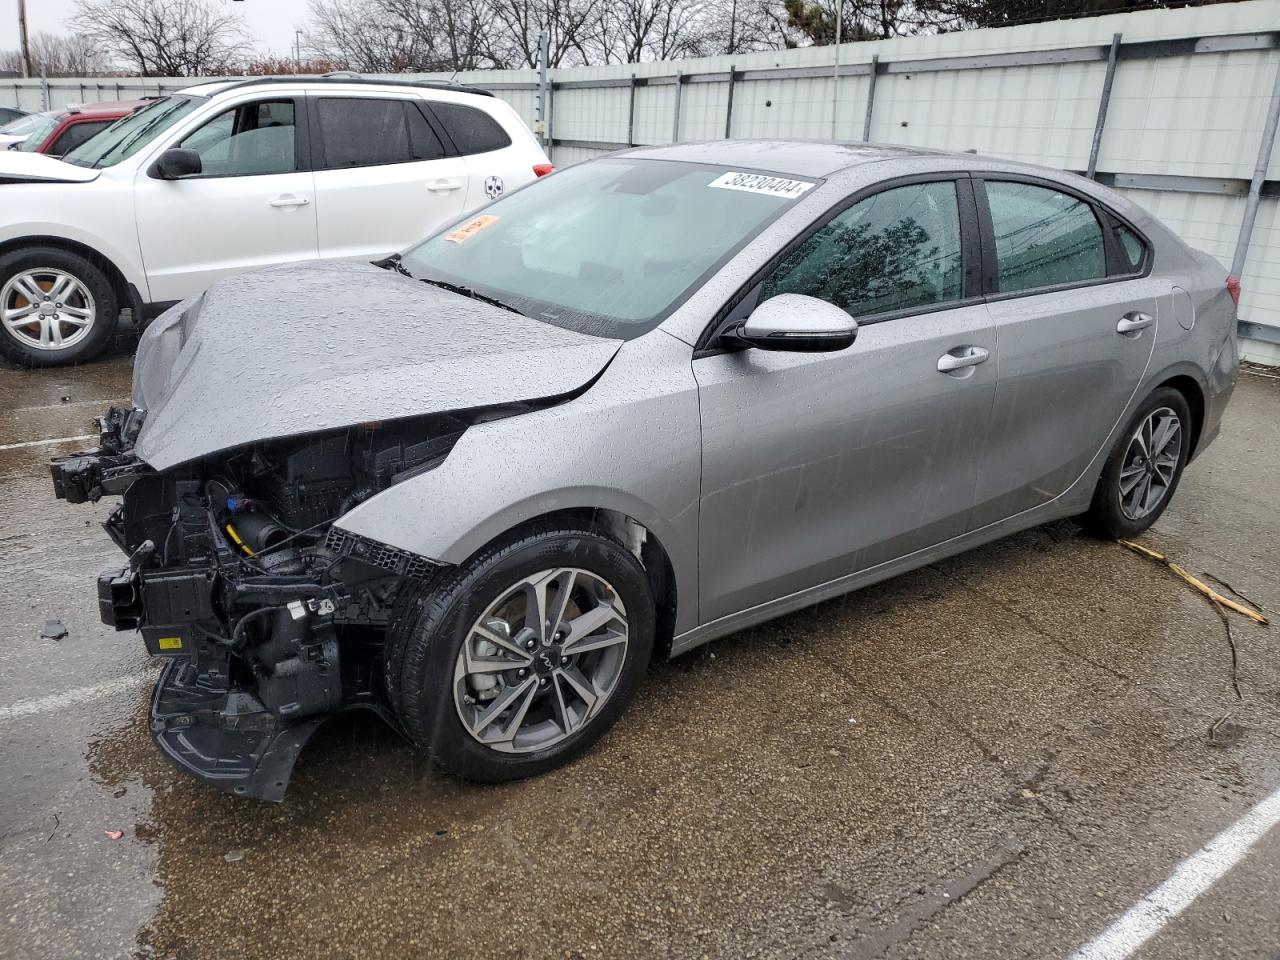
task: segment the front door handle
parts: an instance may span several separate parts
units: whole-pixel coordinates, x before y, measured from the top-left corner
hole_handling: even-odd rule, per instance
[[[270,201],[270,206],[277,208],[286,208],[302,206],[309,204],[309,199],[290,195],[283,195]]]
[[[970,345],[955,348],[939,358],[937,362],[937,371],[944,373],[951,373],[973,367],[986,361],[990,355],[988,350],[979,346]]]
[[[1137,335],[1143,330],[1154,323],[1154,319],[1150,314],[1135,311],[1125,314],[1118,322],[1116,328],[1117,333],[1124,335],[1132,334]]]
[[[461,181],[452,179],[438,179],[426,184],[426,189],[435,192],[446,192],[456,190],[462,187]]]

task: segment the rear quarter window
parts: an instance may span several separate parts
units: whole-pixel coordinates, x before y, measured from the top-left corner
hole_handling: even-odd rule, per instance
[[[1122,224],[1117,223],[1114,230],[1121,256],[1121,266],[1124,273],[1140,273],[1146,260],[1147,250],[1145,243],[1131,230]]]
[[[485,153],[511,146],[511,138],[498,122],[482,110],[464,105],[436,101],[431,103],[431,109],[462,155]]]

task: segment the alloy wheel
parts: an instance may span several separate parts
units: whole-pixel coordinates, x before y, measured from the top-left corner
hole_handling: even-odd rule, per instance
[[[509,587],[472,624],[457,656],[453,684],[454,705],[466,730],[477,741],[499,752],[524,753],[553,747],[585,727],[597,715],[616,688],[625,663],[628,644],[628,622],[624,604],[612,586],[600,576],[580,568],[554,568],[528,576]]]
[[[84,339],[89,333],[96,318],[95,300],[85,284],[74,276],[62,270],[42,267],[25,270],[11,277],[0,292],[0,321],[8,334],[25,346],[36,350],[53,351],[69,348]]]
[[[1152,513],[1165,499],[1173,483],[1182,450],[1182,425],[1178,414],[1169,407],[1160,407],[1146,417],[1131,438],[1121,468],[1118,484],[1121,512],[1130,520],[1140,520]]]

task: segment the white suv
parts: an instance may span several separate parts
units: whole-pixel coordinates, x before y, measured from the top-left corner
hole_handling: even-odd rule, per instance
[[[484,91],[452,85],[335,78],[258,78],[202,84],[153,102],[61,159],[8,151],[0,155],[0,354],[26,366],[52,366],[89,360],[109,343],[120,310],[128,306],[143,320],[223,277],[269,265],[318,258],[379,258],[405,248],[451,220],[553,170],[536,139],[511,107]],[[376,322],[377,306],[370,304],[370,322]]]

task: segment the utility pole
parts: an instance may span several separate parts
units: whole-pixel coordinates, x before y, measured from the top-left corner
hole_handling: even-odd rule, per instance
[[[301,54],[301,36],[303,32],[301,29],[295,29],[295,74],[300,74],[302,63]]]
[[[18,19],[22,65],[24,78],[31,78],[34,73],[31,60],[28,34],[26,10],[26,0],[17,0],[18,6]]]

